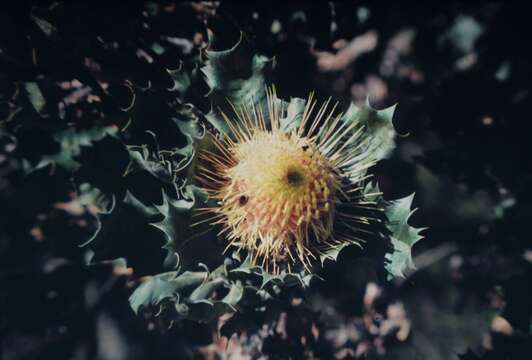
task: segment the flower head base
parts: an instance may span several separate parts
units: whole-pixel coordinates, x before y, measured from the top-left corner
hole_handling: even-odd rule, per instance
[[[214,136],[215,152],[203,151],[202,156],[205,161],[200,178],[211,197],[217,200],[217,207],[203,209],[215,213],[211,219],[223,225],[222,233],[226,234],[230,246],[247,250],[251,255],[253,263],[259,263],[266,268],[278,272],[284,263],[290,271],[291,264],[300,263],[307,269],[314,259],[328,249],[349,242],[358,242],[359,238],[355,234],[360,230],[346,224],[351,222],[368,224],[370,220],[362,216],[354,216],[340,210],[346,206],[360,206],[353,194],[360,190],[356,185],[363,181],[365,170],[374,163],[363,160],[358,152],[353,150],[353,145],[357,144],[361,129],[340,121],[340,114],[333,120],[334,107],[324,118],[328,103],[324,104],[315,117],[311,117],[315,102],[310,97],[298,128],[287,131],[281,126],[283,111],[277,105],[274,94],[268,93],[269,125],[260,109],[247,109],[235,110],[238,122],[222,114],[233,135]]]

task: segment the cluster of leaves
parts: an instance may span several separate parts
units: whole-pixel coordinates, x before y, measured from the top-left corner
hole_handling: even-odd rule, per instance
[[[81,205],[94,207],[98,218],[95,231],[83,245],[89,249],[88,260],[91,264],[105,261],[130,267],[137,276],[150,275],[132,295],[130,301],[135,312],[141,307],[160,306],[175,311],[175,317],[205,321],[216,319],[222,314],[250,306],[252,293],[264,300],[279,295],[280,288],[297,284],[308,287],[312,275],[304,272],[274,275],[235,256],[224,261],[219,248],[224,239],[217,239],[209,229],[191,228],[191,214],[197,204],[209,202],[201,189],[193,184],[198,152],[206,145],[205,132],[229,132],[220,115],[223,108],[228,114],[229,102],[238,108],[254,101],[257,107],[266,106],[266,87],[270,84],[274,61],[254,52],[249,42],[242,35],[237,44],[226,50],[212,50],[213,37],[211,32],[208,46],[202,50],[203,61],[197,57],[173,70],[166,68],[171,84],[166,91],[140,84],[136,79],[127,77],[121,85],[130,96],[126,106],[117,105],[117,100],[110,97],[101,80],[84,83],[85,78],[80,79],[82,86],[97,86],[102,95],[87,104],[88,108],[71,115],[83,118],[69,120],[70,103],[66,101],[56,109],[53,100],[46,98],[45,86],[52,86],[53,77],[45,77],[42,82],[24,82],[15,84],[17,91],[23,91],[11,102],[20,112],[4,120],[7,130],[13,137],[24,138],[23,131],[33,131],[37,125],[23,121],[28,118],[26,111],[32,111],[50,123],[45,129],[49,142],[56,148],[48,153],[32,147],[34,158],[27,157],[23,148],[18,155],[26,172],[61,168],[71,179]],[[412,197],[392,202],[380,201],[390,224],[378,231],[383,237],[385,260],[389,276],[401,276],[406,269],[412,266],[411,247],[419,238],[418,231],[407,224]],[[376,111],[368,104],[361,108],[352,104],[341,121],[363,125],[368,141],[364,150],[372,160],[379,160],[389,155],[394,147],[393,108]],[[47,10],[34,8],[32,12],[32,20],[36,27],[36,35],[43,36],[52,46],[61,46],[61,37],[53,22],[54,16],[60,16],[61,8],[52,7]],[[209,90],[207,95],[213,110],[205,114],[186,99],[202,80],[202,72]],[[287,115],[283,118],[283,127],[297,126],[305,104],[304,100],[293,98],[287,105]],[[142,101],[151,96],[159,96],[166,100],[166,113],[158,111],[155,119],[147,120]],[[41,66],[51,66],[40,60],[39,48],[34,48],[34,61]],[[336,261],[342,246],[323,256]],[[149,45],[155,54],[163,51],[160,44]],[[103,179],[95,168],[111,169]],[[160,133],[161,127],[166,127],[167,139]],[[116,119],[109,115],[108,110],[116,111]],[[87,68],[99,68],[95,62]],[[110,102],[118,106],[110,110]],[[113,45],[105,42],[104,47]]]

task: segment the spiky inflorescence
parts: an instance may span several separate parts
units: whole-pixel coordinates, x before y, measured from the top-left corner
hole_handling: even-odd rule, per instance
[[[225,234],[231,246],[246,250],[251,254],[252,262],[277,273],[284,264],[289,270],[294,263],[301,263],[307,269],[317,257],[326,253],[330,249],[350,243],[360,244],[359,232],[368,232],[362,227],[377,219],[344,210],[350,208],[376,210],[375,203],[368,201],[361,193],[362,183],[366,178],[366,170],[375,163],[365,157],[362,150],[365,142],[361,137],[362,126],[342,121],[342,114],[334,116],[336,106],[328,110],[329,102],[324,103],[317,113],[313,112],[317,102],[310,95],[298,127],[287,131],[281,125],[284,112],[273,92],[268,92],[268,107],[269,117],[265,117],[261,109],[251,108],[234,109],[237,120],[222,114],[233,135],[212,136],[217,151],[204,151],[201,155],[204,162],[199,177],[211,197],[217,201],[216,206],[200,210],[214,213],[212,217],[202,220],[224,225],[220,234]]]

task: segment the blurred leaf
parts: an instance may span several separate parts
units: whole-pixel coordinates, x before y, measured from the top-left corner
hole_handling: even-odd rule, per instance
[[[283,106],[286,110],[286,117],[282,117],[280,120],[280,124],[281,128],[284,132],[288,132],[293,129],[297,129],[299,126],[302,119],[305,107],[306,101],[300,98],[291,98],[287,104],[284,100],[283,102]]]
[[[466,15],[460,15],[455,20],[453,24],[444,35],[440,37],[439,42],[448,42],[463,55],[464,55],[473,51],[477,40],[484,32],[484,27],[473,17]]]
[[[28,100],[38,114],[41,116],[46,105],[46,101],[42,92],[37,82],[26,82],[22,84],[28,96]]]
[[[93,143],[101,140],[107,136],[114,136],[118,131],[116,127],[111,127],[95,126],[88,129],[76,129],[72,127],[66,129],[58,132],[53,135],[54,139],[60,144],[60,149],[59,153],[50,155],[44,155],[37,165],[33,167],[28,163],[25,164],[26,171],[31,171],[53,164],[60,166],[69,171],[74,171],[80,168],[81,164],[76,160],[81,154],[84,147],[91,147]]]

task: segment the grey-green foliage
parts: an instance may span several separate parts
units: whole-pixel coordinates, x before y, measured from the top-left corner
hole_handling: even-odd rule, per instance
[[[378,184],[368,183],[364,190],[368,200],[376,201],[383,210],[386,220],[386,228],[391,244],[390,250],[385,255],[386,260],[385,267],[389,279],[396,277],[404,277],[409,270],[414,270],[415,266],[412,257],[412,247],[424,237],[419,234],[426,228],[416,228],[410,225],[408,221],[416,209],[412,209],[412,203],[414,198],[414,194],[394,200],[385,200],[380,191]]]
[[[360,138],[362,143],[360,152],[361,156],[355,161],[378,161],[389,157],[395,146],[395,140],[396,134],[392,120],[395,109],[395,105],[385,109],[379,110],[373,108],[370,104],[368,98],[363,106],[359,107],[352,102],[344,115],[342,120],[350,123],[354,123],[363,128],[363,136]]]
[[[424,228],[416,228],[408,224],[409,219],[414,210],[411,209],[414,193],[406,197],[390,201],[383,201],[385,205],[385,213],[388,221],[387,226],[392,234],[391,239],[394,250],[386,256],[388,261],[386,268],[389,274],[389,277],[404,276],[406,271],[415,267],[412,258],[412,247],[424,237],[419,234]]]
[[[77,159],[81,154],[83,148],[92,146],[94,142],[101,140],[106,136],[110,136],[114,137],[117,132],[117,127],[112,127],[96,126],[91,128],[79,130],[72,128],[68,128],[64,130],[56,132],[53,137],[60,144],[60,150],[57,154],[44,155],[37,165],[33,166],[26,162],[25,167],[27,172],[42,168],[51,164],[60,166],[69,171],[76,171],[81,165]]]
[[[274,60],[253,52],[249,43],[242,34],[238,42],[232,48],[221,51],[206,51],[207,61],[202,70],[210,90],[208,94],[214,109],[206,116],[215,128],[222,132],[230,132],[219,112],[221,110],[228,114],[232,112],[229,103],[233,104],[235,108],[239,109],[243,106],[250,106],[251,102],[258,108],[263,107],[266,116],[265,106],[266,102],[266,87],[270,82],[270,77],[274,64]]]
[[[274,64],[273,60],[254,53],[248,41],[243,36],[234,47],[223,51],[206,50],[206,61],[201,70],[210,89],[208,96],[212,106],[209,114],[203,114],[193,105],[183,103],[183,95],[197,78],[196,74],[188,75],[183,67],[170,72],[174,84],[169,90],[175,94],[177,105],[174,120],[176,127],[186,138],[186,145],[170,149],[159,149],[154,133],[152,145],[129,145],[130,164],[124,176],[144,172],[175,190],[171,195],[162,189],[162,201],[146,205],[130,193],[116,205],[114,210],[101,216],[101,228],[89,243],[97,255],[100,247],[106,248],[105,243],[114,242],[127,246],[118,237],[125,235],[105,228],[121,221],[138,221],[137,228],[142,227],[146,235],[145,241],[150,241],[167,252],[163,262],[165,268],[172,271],[152,275],[135,290],[130,299],[131,306],[136,312],[143,308],[155,307],[176,319],[212,320],[224,313],[245,309],[264,310],[263,303],[278,296],[284,287],[297,285],[307,289],[321,266],[327,266],[327,260],[335,261],[347,244],[340,245],[323,253],[314,271],[296,268],[273,274],[259,266],[252,264],[249,257],[243,257],[237,252],[228,252],[224,261],[220,248],[216,248],[224,239],[212,239],[202,243],[213,248],[202,248],[201,252],[219,251],[219,263],[212,272],[186,247],[214,234],[209,224],[191,228],[193,210],[210,201],[200,188],[192,184],[197,168],[197,154],[203,147],[209,147],[209,138],[205,136],[207,125],[213,126],[212,132],[230,133],[221,116],[221,110],[230,116],[233,112],[230,103],[236,108],[252,105],[266,112],[266,90]],[[402,275],[413,266],[411,248],[420,238],[419,231],[408,224],[413,196],[391,201],[384,201],[376,186],[368,185],[363,194],[383,207],[387,221],[385,227],[375,230],[388,239],[390,249],[386,255],[385,267],[390,277]],[[396,134],[392,121],[394,107],[382,110],[373,109],[368,102],[361,108],[352,103],[340,120],[354,125],[353,131],[360,130],[362,134],[351,150],[358,154],[349,168],[355,172],[360,162],[373,163],[388,157],[395,147]],[[288,100],[274,99],[284,110],[281,119],[281,128],[287,132],[299,126],[306,103],[303,99],[293,98]],[[141,259],[127,259],[128,265],[133,267]],[[118,252],[110,251],[105,256],[116,256]]]

